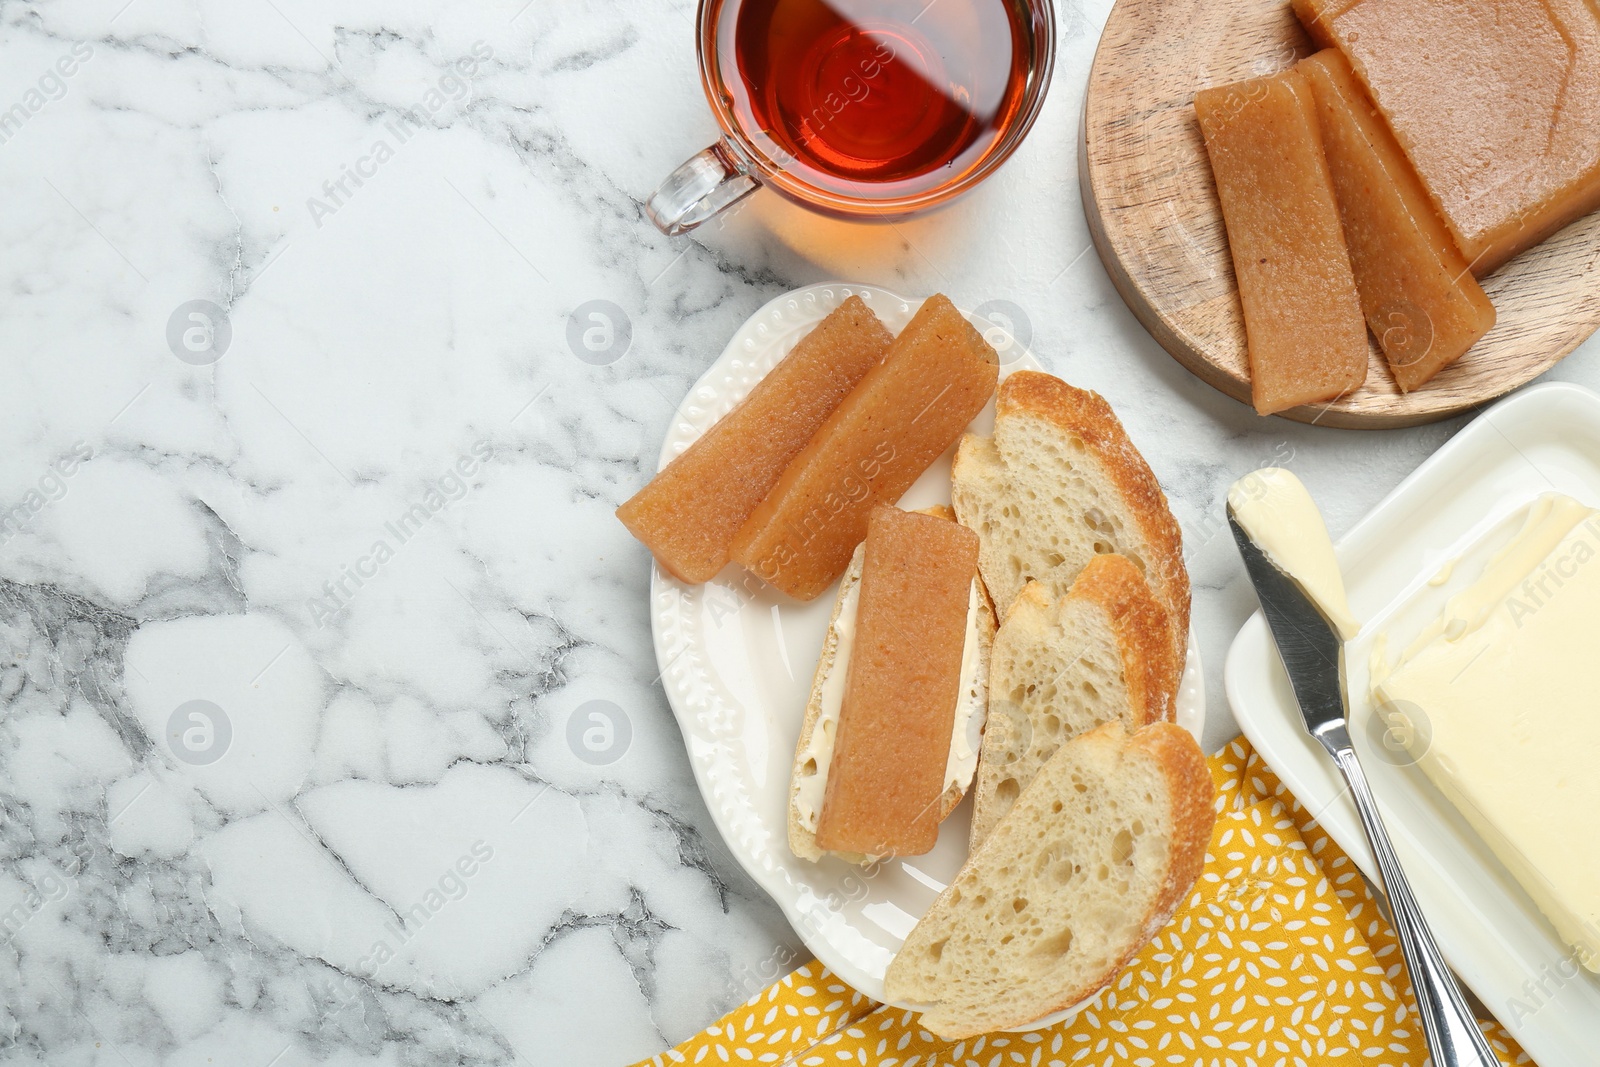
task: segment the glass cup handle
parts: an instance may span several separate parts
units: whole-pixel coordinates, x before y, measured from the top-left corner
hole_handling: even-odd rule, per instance
[[[724,141],[719,141],[692,157],[672,172],[650,197],[645,206],[649,218],[662,232],[670,236],[682,235],[702,224],[716,214],[754,191],[760,184],[733,155]]]

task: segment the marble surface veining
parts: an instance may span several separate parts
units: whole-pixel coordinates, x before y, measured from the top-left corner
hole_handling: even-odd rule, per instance
[[[740,321],[777,293],[829,277],[870,281],[916,295],[941,290],[969,307],[1000,297],[1020,307],[1035,351],[1056,371],[1109,397],[1164,483],[1187,533],[1214,746],[1234,732],[1220,685],[1223,650],[1252,605],[1218,510],[1230,480],[1264,462],[1295,468],[1341,532],[1461,424],[1370,434],[1264,421],[1196,381],[1157,348],[1122,305],[1089,245],[1074,174],[1082,87],[1107,2],[1063,0],[1055,86],[1034,134],[1003,172],[947,211],[888,227],[823,221],[762,192],[688,240],[660,237],[640,210],[656,181],[714,136],[693,63],[691,0],[314,3],[304,0],[60,0],[0,5],[0,294],[0,979],[0,1060],[60,1064],[622,1064],[690,1035],[792,959],[798,941],[716,837],[655,675],[646,610],[648,559],[610,514],[646,477],[674,407]],[[1551,375],[1600,385],[1593,342]],[[575,310],[611,310],[598,337],[572,333]]]

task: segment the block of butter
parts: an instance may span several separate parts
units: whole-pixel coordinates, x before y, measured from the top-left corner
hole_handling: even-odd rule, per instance
[[[1454,597],[1392,667],[1374,664],[1374,697],[1389,719],[1411,720],[1401,732],[1419,766],[1513,874],[1587,969],[1600,972],[1600,838],[1581,829],[1600,801],[1600,655],[1596,654],[1595,635],[1600,632],[1600,513],[1562,495],[1547,494],[1532,505],[1517,535],[1487,563],[1481,576]]]

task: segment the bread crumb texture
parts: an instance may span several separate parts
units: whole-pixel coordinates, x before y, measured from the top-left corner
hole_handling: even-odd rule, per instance
[[[879,1005],[812,960],[773,983],[770,976],[803,959],[781,949],[759,969],[734,970],[727,998],[748,997],[741,1006],[684,1043],[635,1065],[790,1063],[804,1067],[846,1063],[893,1067],[983,1067],[1024,1064],[1034,1067],[1106,1067],[1203,1063],[1209,1067],[1287,1067],[1344,1063],[1390,1067],[1412,1067],[1426,1059],[1425,1041],[1396,940],[1356,868],[1241,737],[1207,762],[1219,789],[1217,820],[1202,875],[1174,916],[1105,989],[1066,1022],[1027,1033],[996,1033],[963,1040],[941,1040],[922,1027],[917,1012]],[[1483,1027],[1502,1064],[1532,1063],[1501,1026],[1491,1021]]]

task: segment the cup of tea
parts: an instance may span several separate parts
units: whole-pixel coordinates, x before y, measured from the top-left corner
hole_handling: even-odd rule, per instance
[[[946,202],[974,186],[1002,165],[1022,141],[1041,109],[1054,64],[1055,18],[1052,0],[699,0],[698,53],[703,87],[723,133],[717,142],[676,168],[645,205],[650,219],[667,235],[686,233],[764,184],[802,205],[841,217],[890,219]]]

